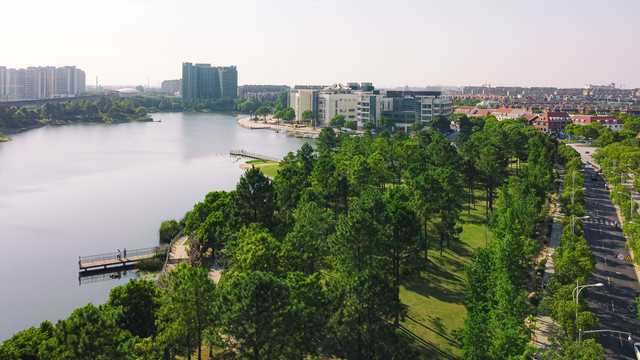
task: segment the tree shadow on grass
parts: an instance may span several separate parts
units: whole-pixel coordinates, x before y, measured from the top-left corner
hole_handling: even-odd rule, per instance
[[[458,347],[459,345],[457,341],[449,335],[447,333],[446,329],[445,329],[441,319],[437,317],[431,320],[433,327],[430,327],[424,323],[417,320],[407,315],[405,318],[414,323],[428,330],[429,331],[434,333],[446,340],[450,345],[454,347]]]
[[[398,328],[402,334],[408,338],[412,342],[418,345],[418,347],[424,349],[423,354],[428,355],[428,358],[432,359],[433,358],[452,359],[457,359],[457,357],[447,353],[437,347],[433,344],[421,338],[409,329],[399,324]]]
[[[402,285],[408,290],[427,298],[432,297],[444,302],[448,303],[463,304],[465,299],[464,286],[458,286],[455,290],[450,289],[446,286],[441,286],[445,283],[449,283],[462,282],[462,279],[456,275],[444,270],[439,269],[437,270],[433,269],[426,274],[426,276],[420,275],[407,276],[402,281]],[[437,277],[443,281],[434,281]]]
[[[462,218],[464,219],[465,223],[477,225],[483,225],[487,223],[486,218],[482,216],[475,214],[467,215],[466,213],[462,213]]]

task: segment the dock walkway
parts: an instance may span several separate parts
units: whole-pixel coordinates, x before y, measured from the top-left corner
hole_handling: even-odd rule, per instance
[[[282,160],[279,158],[250,152],[240,149],[242,150],[232,150],[230,151],[230,155],[236,156],[249,157],[247,158],[260,159],[267,160],[276,162],[280,162]]]
[[[121,252],[113,252],[95,255],[83,256],[79,256],[78,264],[80,272],[85,272],[123,266],[131,265],[143,259],[151,258],[162,251],[158,247],[152,247],[148,248],[131,250],[125,250]]]

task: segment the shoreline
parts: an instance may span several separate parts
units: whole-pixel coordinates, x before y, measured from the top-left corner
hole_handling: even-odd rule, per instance
[[[296,133],[303,134],[308,134],[316,136],[321,132],[322,128],[320,127],[313,128],[308,126],[299,126],[288,124],[277,125],[263,122],[264,121],[252,121],[250,116],[244,116],[236,120],[237,125],[251,130],[264,129],[275,131],[288,131],[295,135]],[[273,118],[272,116],[267,116],[267,121]]]

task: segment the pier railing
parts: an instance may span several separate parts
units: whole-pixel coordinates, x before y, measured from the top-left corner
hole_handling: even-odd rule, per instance
[[[230,151],[230,155],[240,156],[257,159],[262,159],[272,161],[279,162],[282,160],[279,158],[266,155],[262,155],[257,153],[250,152],[242,149],[239,150],[232,150]]]
[[[80,256],[79,259],[80,264],[90,263],[94,263],[102,261],[117,260],[119,254],[121,259],[125,259],[124,251],[119,253],[117,252],[112,252],[94,255]],[[126,258],[134,258],[134,257],[147,255],[155,253],[159,251],[159,247],[148,247],[150,248],[135,249],[126,251]]]

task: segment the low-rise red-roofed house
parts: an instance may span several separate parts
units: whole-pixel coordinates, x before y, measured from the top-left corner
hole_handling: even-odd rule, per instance
[[[609,128],[613,131],[618,131],[622,130],[622,126],[624,123],[624,121],[614,116],[597,115],[572,115],[573,123],[580,125],[588,125],[594,122],[598,122],[602,124],[605,128]]]
[[[549,111],[539,115],[539,119],[535,120],[534,125],[542,131],[548,134],[559,134],[564,133],[564,128],[569,124],[573,122],[570,116],[567,112]]]

